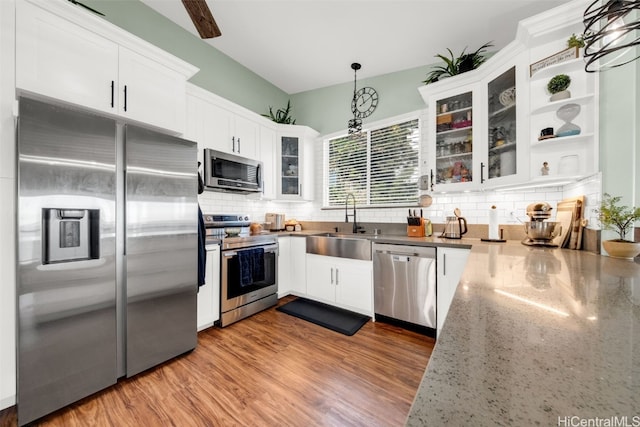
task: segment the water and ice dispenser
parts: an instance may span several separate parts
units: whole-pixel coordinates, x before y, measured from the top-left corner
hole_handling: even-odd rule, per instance
[[[43,224],[42,228],[43,236],[43,264],[58,263],[94,259],[99,259],[99,209],[73,209],[43,208]]]

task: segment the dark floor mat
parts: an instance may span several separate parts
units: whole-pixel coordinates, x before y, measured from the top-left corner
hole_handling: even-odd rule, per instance
[[[326,304],[303,298],[297,298],[297,299],[278,307],[277,310],[327,328],[346,335],[350,336],[356,333],[370,318],[370,317]]]

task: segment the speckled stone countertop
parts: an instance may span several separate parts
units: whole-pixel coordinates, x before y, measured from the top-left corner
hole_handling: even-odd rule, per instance
[[[486,243],[464,239],[459,244],[472,244],[471,252],[453,301],[407,419],[406,426],[525,426],[626,425],[605,423],[621,419],[628,425],[640,425],[640,265],[631,261],[619,260],[581,251],[527,247],[518,242]]]

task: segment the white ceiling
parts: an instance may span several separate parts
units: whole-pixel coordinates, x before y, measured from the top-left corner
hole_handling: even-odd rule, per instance
[[[466,47],[468,52],[474,51],[486,42],[493,41],[495,46],[490,50],[498,50],[514,39],[518,21],[569,1],[565,0],[301,0],[206,0],[223,35],[206,42],[289,94],[315,89],[353,80],[352,61],[363,64],[357,79],[384,74],[440,62],[434,55],[445,52],[448,47],[457,55]],[[141,1],[197,36],[197,33],[180,0],[141,0]]]

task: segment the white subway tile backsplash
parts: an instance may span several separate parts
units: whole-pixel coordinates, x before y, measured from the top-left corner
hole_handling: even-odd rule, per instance
[[[539,201],[546,201],[555,208],[557,202],[565,198],[585,195],[586,201],[584,217],[589,220],[589,228],[597,228],[596,216],[593,211],[599,204],[601,189],[601,175],[596,174],[580,182],[561,187],[534,188],[516,191],[489,191],[461,193],[432,194],[433,202],[431,206],[423,209],[424,216],[437,223],[445,222],[445,217],[453,214],[453,210],[458,207],[469,224],[488,224],[488,212],[492,205],[497,206],[499,222],[505,224],[517,224],[527,220],[526,205]],[[284,213],[287,219],[293,218],[304,221],[344,221],[344,209],[322,210],[323,185],[321,172],[316,173],[315,191],[317,201],[302,203],[258,200],[246,195],[230,193],[206,192],[199,196],[200,206],[204,213],[249,214],[253,221],[263,221],[265,212]],[[382,208],[378,209],[358,209],[358,222],[406,223],[407,208]],[[316,151],[316,171],[323,170],[322,157],[322,142],[315,144]],[[421,209],[416,204],[415,209]]]

